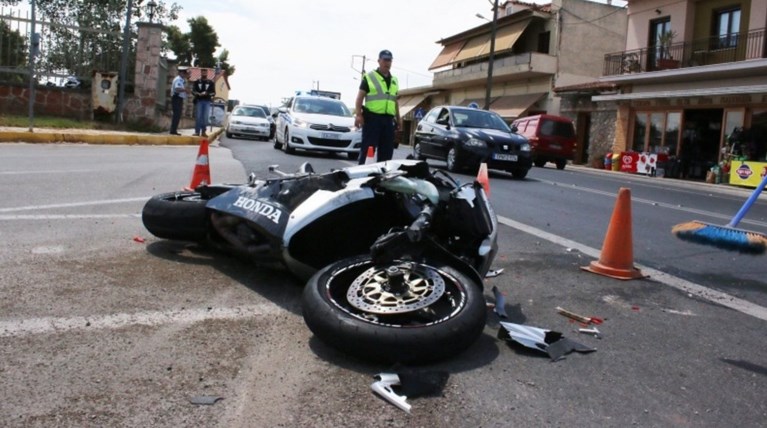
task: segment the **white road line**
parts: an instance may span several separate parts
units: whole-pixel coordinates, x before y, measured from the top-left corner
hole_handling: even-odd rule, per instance
[[[767,308],[755,304],[722,292],[717,291],[649,267],[634,263],[635,267],[639,268],[644,275],[649,275],[651,279],[689,294],[757,318],[767,322]],[[500,223],[562,246],[575,249],[595,259],[599,259],[601,250],[596,249],[513,220],[499,215],[498,219]]]
[[[29,206],[6,208],[0,208],[0,212],[4,213],[9,212],[13,212],[35,210],[47,209],[66,208],[101,205],[112,204],[118,204],[142,201],[146,201],[150,199],[148,195],[147,197],[141,197],[118,199],[95,201],[90,201],[69,203],[45,205]]]
[[[0,337],[19,337],[37,334],[62,333],[77,330],[92,330],[125,328],[139,325],[146,326],[156,326],[175,323],[189,324],[210,320],[237,320],[277,314],[281,311],[277,305],[269,303],[228,308],[210,308],[180,309],[165,311],[152,311],[133,313],[122,313],[98,316],[59,318],[50,317],[0,321]]]
[[[35,174],[33,175],[50,174],[57,174],[80,173],[86,173],[101,172],[101,170],[87,170],[81,169],[83,170],[41,170],[33,171],[35,170],[25,171],[0,171],[0,175],[28,175]]]
[[[141,217],[141,214],[93,214],[87,215],[65,214],[60,215],[0,215],[0,221],[19,220],[62,220],[85,219],[101,219],[124,218],[137,218]]]
[[[725,220],[724,224],[730,221],[733,217],[704,210],[701,210],[646,199],[638,198],[632,195],[631,201],[634,202],[671,209],[675,210],[718,219]],[[590,193],[616,198],[617,192],[604,191],[590,188],[564,184],[558,182],[543,180],[537,180],[543,183],[549,184],[560,187],[566,187]],[[742,224],[748,224],[763,227],[767,227],[767,222],[752,220],[744,218],[739,222]]]

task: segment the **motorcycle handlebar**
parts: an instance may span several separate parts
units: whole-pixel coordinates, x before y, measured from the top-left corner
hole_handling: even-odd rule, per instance
[[[411,242],[415,242],[419,241],[422,237],[423,231],[427,230],[430,226],[433,215],[436,208],[435,206],[426,206],[422,211],[417,217],[413,223],[408,227],[407,232],[408,237]]]

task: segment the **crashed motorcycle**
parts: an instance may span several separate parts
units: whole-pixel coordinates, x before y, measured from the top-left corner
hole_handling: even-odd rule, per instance
[[[481,284],[497,251],[497,218],[480,183],[476,182],[462,184],[441,170],[431,170],[425,161],[403,160],[348,167],[317,174],[307,162],[294,173],[285,173],[273,165],[264,179],[251,174],[246,184],[201,185],[194,190],[160,194],[147,201],[142,213],[143,225],[158,238],[198,242],[227,252],[239,254],[258,264],[278,262],[301,279],[308,279],[302,297],[303,316],[310,329],[322,342],[359,358],[383,362],[419,363],[448,358],[466,349],[481,335],[488,314]]]

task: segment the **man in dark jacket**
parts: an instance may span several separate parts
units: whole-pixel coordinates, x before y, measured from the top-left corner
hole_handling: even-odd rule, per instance
[[[195,104],[195,136],[200,136],[207,137],[206,129],[210,113],[212,98],[216,95],[214,82],[208,79],[208,73],[206,68],[201,68],[201,78],[193,83],[192,92]]]

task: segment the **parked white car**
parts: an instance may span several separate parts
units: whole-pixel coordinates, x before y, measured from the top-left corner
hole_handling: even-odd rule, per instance
[[[229,117],[226,129],[226,136],[232,139],[235,135],[242,136],[251,136],[260,139],[268,140],[270,136],[270,123],[263,109],[259,106],[243,105],[239,105],[233,109]]]
[[[274,148],[282,149],[287,153],[294,153],[297,149],[320,152],[345,153],[349,159],[354,160],[358,159],[362,138],[361,130],[354,126],[354,118],[350,110],[342,101],[328,97],[309,95],[298,95],[291,99],[286,107],[280,108],[276,123],[276,130]]]

